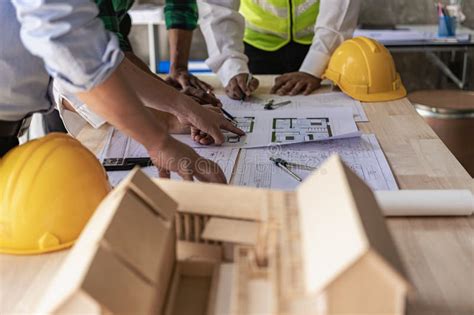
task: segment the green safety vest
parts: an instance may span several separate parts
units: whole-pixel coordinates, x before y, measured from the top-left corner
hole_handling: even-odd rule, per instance
[[[311,44],[314,33],[314,27],[319,10],[319,0],[241,0],[240,13],[244,16],[246,23],[244,39],[245,42],[257,48],[268,51],[274,51],[282,47],[291,41],[303,44]]]

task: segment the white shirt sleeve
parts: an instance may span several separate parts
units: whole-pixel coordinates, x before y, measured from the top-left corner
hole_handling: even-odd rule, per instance
[[[315,32],[312,44],[300,68],[300,71],[308,73],[320,78],[326,69],[330,57],[336,48],[345,40],[351,38],[356,27],[358,18],[361,0],[321,0],[319,15],[316,22],[315,28]]]
[[[209,56],[206,63],[218,76],[224,87],[228,84],[231,78],[240,73],[249,73],[248,64],[248,59],[244,52],[244,45],[243,41],[245,26],[245,21],[243,16],[238,12],[240,4],[240,0],[198,0],[199,14],[199,24],[205,39]]]
[[[21,38],[24,45],[30,52],[43,60],[49,73],[66,90],[74,93],[90,90],[105,81],[121,62],[123,58],[116,36],[105,30],[103,23],[97,16],[99,12],[96,4],[89,0],[27,0],[10,0],[16,11],[18,20],[21,25]]]

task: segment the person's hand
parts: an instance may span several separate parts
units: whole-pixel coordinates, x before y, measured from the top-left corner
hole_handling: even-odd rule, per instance
[[[195,178],[200,181],[207,182],[220,183],[224,184],[227,182],[224,174],[220,167],[214,162],[201,157],[190,147],[169,136],[165,140],[154,146],[148,150],[150,156],[152,161],[159,171],[160,177],[165,178],[170,178],[170,172],[175,172],[185,180],[191,181]]]
[[[186,69],[177,69],[175,70],[171,70],[166,80],[169,84],[181,90],[184,90],[190,87],[206,92],[207,91],[212,91],[213,87],[207,83],[199,79],[193,75]]]
[[[154,115],[158,121],[159,120],[161,125],[165,126],[169,134],[191,134],[191,138],[196,142],[202,145],[209,145],[214,143],[214,139],[209,135],[197,128],[187,125],[182,124],[177,117],[171,114],[164,112],[159,111],[152,109],[147,109]],[[223,116],[221,109],[215,106],[211,105],[204,105],[203,107],[208,110]]]
[[[214,143],[214,140],[211,136],[195,127],[191,127],[191,138],[196,142],[202,145],[209,145]],[[204,105],[204,108],[208,110],[218,114],[224,117],[223,113],[220,108],[210,105]]]
[[[177,117],[172,114],[151,108],[146,108],[150,113],[160,124],[162,126],[166,129],[168,133],[173,134],[189,134],[191,129],[190,126],[188,126],[181,124]]]
[[[176,89],[188,96],[192,98],[200,104],[210,104],[218,107],[222,107],[221,101],[217,98],[213,92],[213,87],[190,74],[188,75],[191,84],[183,84],[179,81],[186,81],[183,77],[186,75],[182,74],[180,80],[172,78],[172,72],[170,75],[165,82]],[[200,83],[198,82],[202,83],[200,87],[195,87]],[[195,80],[200,81],[195,83]]]
[[[230,121],[225,118],[219,108],[207,107],[198,105],[196,106],[190,106],[186,112],[181,113],[178,117],[180,123],[191,127],[191,134],[194,140],[205,145],[213,143],[219,145],[221,145],[226,140],[221,129],[226,130],[241,136],[245,135],[245,132],[238,128]]]
[[[305,95],[309,94],[320,87],[321,79],[307,73],[303,72],[291,72],[279,76],[275,79],[275,83],[271,90],[271,94],[286,95],[296,95],[302,93]]]
[[[225,88],[226,93],[230,98],[238,100],[246,98],[250,96],[259,86],[259,82],[257,78],[252,78],[247,87],[247,81],[249,74],[245,73],[241,73],[233,77]]]
[[[204,91],[200,89],[197,89],[193,87],[188,87],[184,89],[183,88],[182,93],[189,96],[194,99],[194,100],[200,104],[204,105],[205,104],[209,104],[220,108],[222,105],[221,101],[209,90],[208,91]]]

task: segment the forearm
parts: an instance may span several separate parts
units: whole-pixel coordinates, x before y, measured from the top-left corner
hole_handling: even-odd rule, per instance
[[[182,124],[179,121],[174,115],[161,111],[150,108],[149,107],[149,112],[160,122],[162,122],[168,133],[173,134],[183,134],[190,133],[190,127]]]
[[[125,52],[125,57],[131,62],[144,71],[154,75],[154,73],[149,69],[148,65],[144,62],[132,52],[130,50],[129,52]]]
[[[190,49],[192,40],[192,31],[188,30],[178,29],[170,29],[168,32],[169,41],[170,49],[170,73],[179,70],[188,70],[188,62],[190,53]]]
[[[161,125],[157,119],[150,114],[140,101],[134,92],[127,84],[125,79],[126,73],[124,61],[108,79],[90,91],[78,93],[78,97],[85,103],[95,112],[107,119],[107,121],[142,144],[148,149],[162,147],[169,136],[166,131],[165,126]]]
[[[320,78],[326,67],[330,57],[336,48],[345,40],[351,37],[356,26],[360,7],[360,0],[322,0],[320,3],[320,10],[315,27],[315,32],[312,44],[305,59],[302,64],[300,71],[308,73]]]
[[[178,70],[187,70],[193,31],[197,27],[198,13],[197,4],[195,0],[166,0],[164,9],[165,15],[166,27],[168,31],[168,35],[170,48],[170,72],[172,73]]]
[[[188,67],[192,38],[193,34],[192,35],[193,30],[178,28],[173,28],[168,30],[170,51],[170,68],[169,75],[166,81],[171,85],[187,94],[191,90],[208,92],[213,90],[213,87],[207,83],[199,79],[189,72]]]
[[[187,96],[181,93],[177,90],[169,85],[156,75],[148,71],[143,70],[127,59],[125,59],[123,63],[123,67],[126,79],[128,83],[137,94],[143,103],[148,107],[172,114],[172,115],[177,116],[185,114],[194,107],[200,105]]]

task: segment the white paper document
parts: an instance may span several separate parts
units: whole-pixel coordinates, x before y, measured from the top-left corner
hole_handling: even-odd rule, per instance
[[[225,133],[225,143],[221,146],[226,147],[250,148],[311,142],[330,139],[356,137],[361,136],[353,118],[350,108],[321,108],[323,107],[310,110],[296,110],[292,109],[288,110],[266,111],[236,111],[234,114],[239,128],[246,132],[246,136],[239,136],[232,133]],[[172,135],[178,140],[192,147],[213,148],[215,146],[204,146],[197,143],[192,140],[189,135]]]
[[[149,156],[146,149],[142,145],[126,135],[111,127],[104,149],[99,158],[102,162],[104,158],[121,158],[125,157],[129,158],[138,157],[147,157]],[[235,163],[239,152],[239,148],[225,147],[214,147],[207,149],[196,149],[196,152],[203,157],[217,163],[223,171],[228,181],[230,180]],[[126,177],[129,171],[110,171],[108,173],[109,181],[112,186],[116,186],[125,177]],[[157,167],[151,166],[149,167],[143,167],[141,170],[151,177],[159,177]],[[171,179],[180,179],[179,175],[172,173],[171,175]]]
[[[300,183],[269,160],[270,157],[281,158],[288,162],[302,165],[315,169],[331,155],[335,153],[339,154],[344,162],[374,190],[398,190],[396,182],[375,135],[371,134],[364,134],[361,138],[341,139],[314,143],[298,144],[289,146],[242,150],[231,183],[236,185],[289,190],[295,189]],[[303,180],[313,172],[312,170],[289,168]]]
[[[310,110],[319,107],[345,107],[352,110],[356,122],[369,121],[360,102],[353,99],[341,92],[332,92],[321,94],[290,96],[281,96],[270,94],[259,94],[251,96],[250,99],[242,102],[239,100],[234,100],[225,95],[216,95],[221,101],[225,109],[232,113],[239,111],[269,111],[264,109],[265,104],[272,100],[275,105],[282,102],[291,101],[291,103],[283,106],[274,106],[276,111],[279,110]]]
[[[353,36],[355,37],[359,36],[363,36],[377,40],[383,43],[386,42],[393,42],[422,41],[432,40],[435,36],[433,33],[407,29],[397,30],[380,30],[374,29],[370,30],[360,29],[356,29]]]

